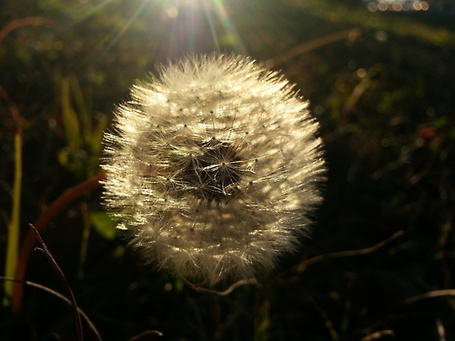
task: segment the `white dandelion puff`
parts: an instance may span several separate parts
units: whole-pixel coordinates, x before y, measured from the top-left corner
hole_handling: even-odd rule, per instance
[[[163,67],[159,78],[136,84],[132,90],[132,101],[117,108],[114,124],[115,132],[105,134],[105,160],[103,167],[107,173],[105,184],[105,203],[121,222],[120,226],[129,231],[132,243],[142,254],[147,262],[169,270],[176,275],[193,280],[203,280],[209,286],[225,280],[236,280],[254,277],[257,272],[271,270],[280,255],[294,250],[302,233],[308,229],[308,213],[322,200],[316,184],[324,178],[324,162],[321,156],[321,140],[316,135],[318,126],[306,109],[307,103],[297,96],[287,81],[248,58],[214,54],[207,56],[189,57],[177,63]]]

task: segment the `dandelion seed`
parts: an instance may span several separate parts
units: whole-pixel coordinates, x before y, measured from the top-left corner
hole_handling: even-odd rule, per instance
[[[169,270],[176,275],[193,280],[204,280],[209,286],[223,281],[251,278],[261,271],[270,271],[281,254],[295,250],[300,235],[306,231],[309,222],[308,213],[322,200],[316,184],[323,178],[324,166],[320,150],[321,140],[316,137],[317,125],[306,109],[307,104],[296,95],[287,81],[248,58],[215,54],[207,56],[191,57],[163,68],[159,78],[135,85],[132,90],[132,101],[118,108],[114,123],[115,133],[105,133],[105,161],[103,166],[107,173],[105,184],[105,202],[129,232],[132,244],[141,252],[147,262]]]

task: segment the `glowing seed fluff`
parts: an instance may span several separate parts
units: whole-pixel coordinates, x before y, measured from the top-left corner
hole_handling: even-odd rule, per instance
[[[135,85],[132,90],[132,101],[118,108],[114,123],[115,132],[105,134],[105,161],[103,166],[107,173],[105,184],[105,199],[107,207],[113,210],[121,223],[120,227],[130,232],[131,242],[142,254],[146,261],[188,279],[204,281],[208,285],[253,277],[257,272],[271,270],[279,255],[294,250],[308,222],[307,214],[322,200],[316,186],[324,175],[324,163],[320,154],[321,140],[316,137],[317,125],[306,109],[307,103],[298,98],[287,81],[248,58],[213,54],[207,56],[191,57],[162,68],[160,78]]]

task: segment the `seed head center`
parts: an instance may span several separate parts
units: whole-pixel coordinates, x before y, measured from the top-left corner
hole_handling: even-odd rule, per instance
[[[182,180],[189,185],[193,194],[201,199],[220,201],[227,199],[237,191],[237,185],[241,179],[241,160],[238,149],[230,143],[219,141],[213,137],[211,140],[200,144],[202,153],[196,156],[190,156],[191,160],[181,173]]]

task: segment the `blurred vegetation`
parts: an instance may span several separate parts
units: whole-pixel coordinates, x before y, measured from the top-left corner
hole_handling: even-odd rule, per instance
[[[108,126],[115,106],[128,99],[128,89],[136,80],[156,71],[156,65],[185,55],[215,50],[247,54],[284,73],[309,102],[320,123],[330,170],[325,202],[318,211],[311,239],[304,240],[300,253],[283,259],[275,274],[259,278],[262,287],[244,286],[224,298],[195,292],[163,273],[147,269],[116,234],[101,205],[99,190],[87,195],[64,210],[42,235],[69,281],[81,309],[87,313],[105,340],[126,340],[146,330],[159,330],[165,335],[140,338],[170,340],[455,340],[454,253],[455,167],[455,15],[443,12],[371,13],[352,1],[306,0],[122,0],[3,0],[0,5],[0,211],[0,249],[3,259],[12,207],[15,166],[14,135],[18,128],[17,109],[22,123],[22,193],[20,211],[21,237],[29,231],[28,226],[65,190],[98,174],[102,132]],[[13,316],[7,306],[1,309],[0,340],[75,340],[74,325],[68,305],[47,293],[27,287],[21,316]],[[34,252],[25,278],[63,293],[62,286],[42,255]],[[365,249],[385,240],[399,230],[404,234],[367,252],[327,255],[348,250]],[[316,263],[307,261],[321,255]],[[85,340],[93,339],[88,330]]]

